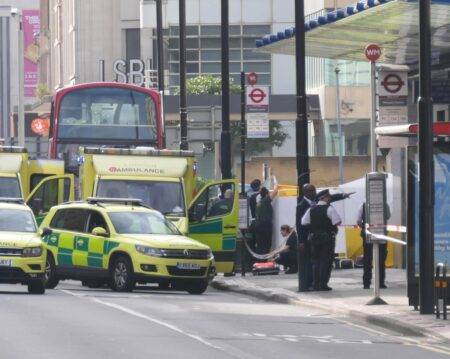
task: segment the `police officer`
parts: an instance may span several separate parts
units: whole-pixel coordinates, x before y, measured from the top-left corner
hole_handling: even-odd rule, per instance
[[[312,286],[313,278],[312,274],[313,270],[311,259],[311,252],[310,243],[308,240],[309,231],[307,226],[302,226],[301,221],[303,217],[309,208],[317,204],[318,199],[316,187],[310,183],[303,185],[302,190],[303,197],[299,200],[296,211],[296,225],[298,236],[299,250],[299,259],[300,281],[301,284],[300,291],[308,291]],[[337,201],[349,198],[352,193],[339,193],[331,195],[331,203]],[[331,274],[331,266],[329,270]]]
[[[309,239],[311,242],[311,250],[313,266],[313,286],[314,290],[327,291],[333,289],[327,285],[330,278],[332,264],[334,257],[335,241],[335,237],[338,231],[337,226],[341,224],[341,219],[335,208],[330,205],[332,198],[328,189],[326,189],[316,194],[319,201],[316,205],[311,207],[304,215],[301,222],[302,226],[308,226],[309,230]]]
[[[361,236],[363,243],[363,289],[370,289],[371,282],[372,278],[373,248],[373,244],[367,241],[365,228],[366,226],[366,218],[365,203],[362,203],[359,209],[358,214],[358,218],[357,223],[361,230],[360,236]],[[387,243],[383,243],[379,245],[379,258],[380,280],[380,288],[387,288],[385,282],[385,263],[387,256]],[[386,218],[389,219],[390,217],[390,209],[388,205],[386,205]]]

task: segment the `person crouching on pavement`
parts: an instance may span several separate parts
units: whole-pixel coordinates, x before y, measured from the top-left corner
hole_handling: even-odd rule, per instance
[[[314,290],[327,291],[333,289],[328,286],[330,277],[335,247],[335,237],[338,231],[337,226],[341,224],[342,220],[336,210],[330,204],[332,197],[328,189],[319,192],[317,196],[319,201],[316,205],[311,207],[305,214],[302,219],[301,224],[309,227],[309,240],[311,241],[313,270],[313,286]]]
[[[288,225],[282,225],[280,231],[282,236],[287,238],[285,245],[273,253],[274,254],[273,258],[277,264],[283,265],[286,274],[293,274],[298,272],[298,255],[297,251],[298,241],[297,234],[294,228],[293,228]]]

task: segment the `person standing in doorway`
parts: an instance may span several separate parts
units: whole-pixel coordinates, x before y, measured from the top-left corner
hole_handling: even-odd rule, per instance
[[[277,196],[278,192],[278,188],[277,184],[271,194],[266,187],[262,187],[260,191],[260,199],[256,206],[255,216],[256,216],[255,224],[256,240],[256,247],[257,251],[261,254],[266,254],[270,251],[272,243],[272,227],[273,215],[272,200]]]
[[[333,289],[328,286],[328,282],[330,278],[330,264],[334,260],[335,237],[338,231],[337,226],[341,224],[341,219],[335,208],[330,205],[332,198],[328,189],[319,192],[317,196],[319,201],[316,205],[307,210],[302,219],[301,224],[309,227],[309,239],[311,242],[311,250],[313,265],[313,286],[314,290],[327,291]]]

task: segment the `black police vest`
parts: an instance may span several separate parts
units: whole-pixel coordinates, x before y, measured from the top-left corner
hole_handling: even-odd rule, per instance
[[[327,212],[330,205],[317,205],[310,208],[310,228],[311,232],[316,233],[324,232],[329,233],[336,232],[336,227],[332,223],[330,218],[328,217]]]

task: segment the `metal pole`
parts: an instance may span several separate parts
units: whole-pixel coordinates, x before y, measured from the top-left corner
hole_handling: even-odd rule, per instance
[[[340,110],[341,109],[340,104],[340,89],[339,76],[340,70],[337,66],[335,69],[336,79],[336,115],[338,131],[339,147],[339,178],[340,184],[344,184],[344,173],[343,166],[344,168],[343,159],[343,141],[341,121]]]
[[[187,118],[187,100],[186,77],[186,11],[186,7],[185,0],[179,0],[179,50],[180,84],[180,134],[181,138],[180,147],[181,150],[188,150],[189,146],[187,138],[188,133]]]
[[[157,32],[158,70],[158,89],[160,93],[161,99],[162,108],[164,108],[164,93],[165,89],[164,78],[164,70],[163,35],[163,19],[162,4],[162,0],[156,0],[156,12],[157,28]],[[163,138],[163,147],[166,148],[166,137],[165,124],[164,111],[161,111],[163,126],[164,133]]]
[[[22,25],[22,15],[18,13],[18,23],[19,27],[18,32],[18,75],[19,79],[18,88],[18,135],[18,145],[24,147],[25,147],[25,125],[24,102],[24,43],[23,45],[24,37]]]
[[[162,4],[162,0],[156,0],[156,9],[157,31],[157,45],[158,57],[157,55],[158,63],[158,87],[159,91],[163,91],[163,93],[165,89],[164,78],[164,64],[163,41],[163,21]]]
[[[419,290],[420,314],[432,314],[434,309],[434,293],[433,282],[434,260],[434,173],[433,150],[433,133],[432,128],[433,124],[431,88],[431,40],[430,17],[430,0],[421,0],[420,3],[420,77],[419,85],[420,89],[420,96],[418,100],[419,124],[419,170],[420,174],[419,193],[419,247],[420,265]]]
[[[372,113],[370,127],[370,138],[371,160],[371,172],[377,172],[377,146],[375,130],[376,126],[377,96],[376,91],[376,62],[371,60],[371,85],[372,107]],[[373,261],[374,283],[374,298],[368,304],[376,305],[381,304],[387,304],[380,297],[380,274],[379,245],[378,241],[373,241]]]
[[[230,113],[229,74],[229,7],[228,0],[221,0],[221,31],[222,53],[222,72],[221,70],[222,78],[222,122],[221,145],[221,161],[222,179],[231,179],[231,144],[230,121]]]
[[[245,81],[245,72],[241,72],[241,194],[244,199],[245,195],[245,171],[246,163],[245,165],[246,151],[246,125],[245,118],[246,110]]]
[[[101,82],[104,82],[105,80],[105,60],[99,60],[99,77]]]
[[[377,172],[377,146],[375,130],[376,126],[376,111],[377,107],[376,92],[376,62],[372,61],[371,64],[371,85],[372,107],[372,113],[370,127],[370,140],[371,162],[371,172]]]
[[[307,107],[306,87],[305,68],[305,29],[304,0],[295,0],[295,17],[296,37],[295,41],[296,49],[296,85],[297,91],[296,95],[297,99],[296,136],[296,153],[297,179],[299,194],[302,186],[310,181],[309,170],[308,143],[308,130]],[[299,291],[306,290],[306,283],[302,283],[299,271]]]

